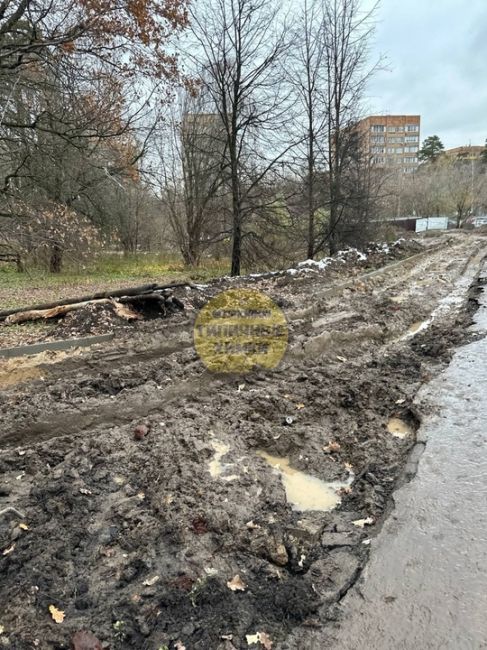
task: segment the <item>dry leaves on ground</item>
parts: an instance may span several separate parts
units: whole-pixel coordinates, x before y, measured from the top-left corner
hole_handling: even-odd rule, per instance
[[[53,605],[49,605],[49,611],[54,621],[59,624],[63,622],[65,617],[65,612],[58,609]]]
[[[247,588],[247,586],[240,577],[239,575],[235,575],[231,580],[227,582],[227,586],[230,590],[235,591],[245,591]]]

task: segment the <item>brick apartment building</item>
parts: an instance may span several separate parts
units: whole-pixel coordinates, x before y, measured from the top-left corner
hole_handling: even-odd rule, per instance
[[[420,131],[421,119],[419,115],[378,115],[364,118],[357,123],[356,128],[360,136],[365,151],[370,157],[371,164],[379,168],[395,169],[404,173],[414,172],[418,166],[418,153],[420,146]]]

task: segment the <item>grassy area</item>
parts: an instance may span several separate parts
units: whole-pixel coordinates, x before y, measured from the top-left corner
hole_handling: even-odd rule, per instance
[[[106,254],[98,257],[84,268],[66,268],[63,273],[54,275],[40,269],[31,269],[24,273],[17,273],[13,265],[5,264],[0,265],[0,309],[50,301],[103,290],[118,286],[122,287],[134,284],[142,284],[152,282],[166,283],[189,280],[203,282],[209,279],[227,274],[229,267],[229,260],[206,260],[196,269],[186,268],[180,260],[160,254],[142,254],[125,256],[112,254]]]

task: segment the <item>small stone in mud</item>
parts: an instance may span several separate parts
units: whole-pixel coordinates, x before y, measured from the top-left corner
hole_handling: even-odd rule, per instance
[[[289,426],[293,425],[294,421],[294,418],[290,416],[286,416],[283,421],[283,423],[285,426]]]
[[[272,561],[279,566],[284,566],[289,563],[289,559],[288,554],[286,548],[283,543],[278,543],[273,549],[272,546],[269,550],[269,556]]]
[[[137,440],[141,440],[148,434],[150,430],[150,426],[146,424],[140,424],[135,427],[134,432],[134,438]]]
[[[91,632],[87,631],[79,631],[74,634],[72,641],[72,650],[102,650],[102,645],[100,641]]]
[[[347,546],[354,545],[357,541],[357,536],[350,533],[339,533],[327,532],[322,535],[321,543],[324,548],[331,548]]]

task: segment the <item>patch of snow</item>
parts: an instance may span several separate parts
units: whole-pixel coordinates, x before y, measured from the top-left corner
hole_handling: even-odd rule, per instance
[[[350,247],[338,252],[336,255],[337,259],[344,262],[351,257],[355,257],[357,261],[366,261],[368,256],[364,253],[353,247]]]
[[[332,258],[326,257],[318,261],[310,259],[298,263],[298,268],[300,269],[313,268],[321,271],[325,270],[328,266],[336,261]]]

